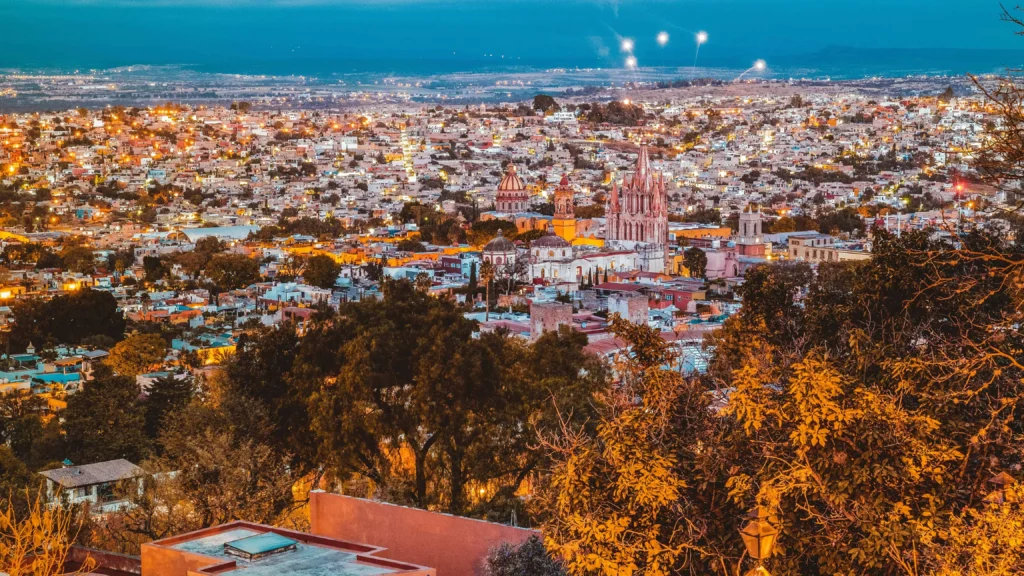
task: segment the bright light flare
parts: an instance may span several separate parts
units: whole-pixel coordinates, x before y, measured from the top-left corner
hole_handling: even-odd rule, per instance
[[[628,38],[626,38],[621,41],[620,47],[622,52],[631,52],[634,50],[635,44],[633,40]]]
[[[631,69],[635,69],[637,66],[637,60],[634,56],[630,56],[626,58],[625,63],[626,67]]]
[[[707,42],[708,38],[708,34],[704,31],[701,31],[696,34],[696,41],[698,45],[702,44]]]
[[[757,71],[763,71],[767,68],[767,63],[763,60],[757,60],[754,64],[753,68]]]
[[[660,46],[666,46],[669,41],[670,37],[668,33],[664,31],[658,33],[657,37],[657,41]]]

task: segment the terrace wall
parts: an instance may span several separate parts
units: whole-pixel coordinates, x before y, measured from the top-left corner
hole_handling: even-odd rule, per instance
[[[505,542],[517,544],[540,532],[510,526],[323,492],[312,492],[310,504],[311,533],[349,541],[367,542],[385,548],[387,557],[398,561],[436,568],[437,576],[473,576],[478,573],[490,549]]]

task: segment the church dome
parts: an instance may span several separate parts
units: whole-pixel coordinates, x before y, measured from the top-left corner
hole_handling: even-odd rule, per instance
[[[532,248],[567,248],[571,246],[565,239],[553,234],[548,234],[530,243]]]
[[[525,191],[525,187],[521,179],[517,173],[514,164],[510,164],[505,175],[498,186],[498,192]]]
[[[516,248],[515,244],[503,236],[503,231],[499,229],[498,234],[495,238],[485,245],[484,252],[501,252],[505,253],[510,252],[514,252]]]

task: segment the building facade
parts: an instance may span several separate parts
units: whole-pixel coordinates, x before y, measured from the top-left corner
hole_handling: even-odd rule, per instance
[[[574,192],[571,187],[567,176],[563,175],[561,180],[554,193],[554,213],[552,224],[555,235],[561,238],[567,242],[572,243],[576,236],[576,223],[574,209]]]
[[[606,239],[608,243],[636,250],[640,256],[640,265],[643,270],[658,273],[665,271],[665,262],[668,246],[668,200],[663,176],[652,172],[647,146],[641,146],[634,172],[623,179],[621,189],[617,183],[613,183],[607,214]]]
[[[525,212],[528,210],[529,198],[529,194],[521,179],[518,175],[514,164],[510,163],[505,174],[498,187],[496,197],[495,206],[496,212],[509,213],[514,213]]]

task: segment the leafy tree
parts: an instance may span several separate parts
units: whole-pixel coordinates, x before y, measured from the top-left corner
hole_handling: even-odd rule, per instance
[[[426,248],[424,244],[415,240],[407,239],[401,241],[396,245],[396,249],[400,251],[417,253],[426,251]]]
[[[481,266],[481,278],[485,284],[485,322],[489,320],[489,313],[491,301],[490,295],[491,293],[491,288],[495,275],[495,265],[489,261],[484,261]]]
[[[794,220],[786,215],[777,219],[771,223],[770,228],[771,233],[779,233],[792,232],[796,231],[796,224]]]
[[[107,370],[100,368],[96,372],[96,377],[85,385],[83,390],[69,397],[67,409],[63,413],[69,458],[76,463],[91,463],[121,458],[140,463],[149,452],[149,442],[145,435],[145,422],[144,409],[139,399],[139,388],[133,379],[114,375]]]
[[[212,257],[205,271],[206,276],[218,287],[224,290],[233,290],[243,288],[259,281],[260,277],[259,263],[251,258],[238,254],[218,254]]]
[[[165,419],[170,415],[174,415],[185,409],[195,395],[195,384],[190,376],[174,374],[155,378],[148,390],[144,405],[145,428],[149,438],[156,439],[165,423]]]
[[[554,98],[546,94],[537,94],[533,100],[533,108],[541,112],[546,112],[551,111],[556,112],[560,110],[560,107]]]
[[[145,275],[145,280],[148,282],[155,282],[164,278],[167,274],[167,270],[160,257],[152,256],[143,256],[143,268]]]
[[[495,238],[501,229],[505,237],[511,239],[515,237],[517,233],[517,229],[514,223],[502,220],[490,220],[475,222],[468,234],[468,239],[471,244],[475,246],[483,246]]]
[[[368,279],[375,282],[380,281],[383,276],[383,270],[386,263],[383,259],[378,260],[370,260],[365,264],[362,267]]]
[[[221,253],[226,249],[225,243],[213,236],[204,236],[195,242],[194,250],[203,253],[210,255]]]
[[[223,383],[222,396],[241,398],[256,403],[268,416],[265,440],[279,453],[290,454],[289,466],[297,470],[306,471],[317,466],[315,447],[309,442],[310,430],[310,417],[307,402],[314,389],[308,374],[316,371],[314,364],[320,361],[318,356],[296,364],[296,356],[299,352],[300,341],[292,325],[286,324],[277,327],[267,328],[240,336],[235,353],[226,367],[227,378]]]
[[[295,364],[304,366],[317,388],[308,402],[321,454],[331,454],[330,467],[340,479],[355,473],[372,481],[380,493],[390,500],[422,506],[439,506],[457,514],[477,507],[481,514],[498,513],[514,503],[514,493],[542,461],[527,450],[533,436],[526,422],[552,420],[552,401],[564,409],[586,410],[593,390],[605,374],[599,362],[582,364],[584,339],[546,341],[551,350],[566,350],[562,359],[575,358],[578,362],[556,367],[546,359],[541,365],[530,363],[530,351],[504,335],[486,334],[474,339],[475,326],[451,303],[420,292],[409,282],[386,282],[383,301],[369,300],[344,306],[336,318],[316,325],[303,340],[303,349]],[[468,489],[471,483],[500,487],[489,494],[487,502],[474,502]],[[398,464],[400,451],[410,454],[407,468]],[[536,370],[529,378],[529,365]]]
[[[684,222],[695,222],[699,223],[721,225],[722,221],[721,214],[718,209],[711,209],[703,207],[700,207],[692,212],[688,212],[684,217]]]
[[[8,336],[11,351],[22,351],[30,342],[38,346],[48,341],[67,344],[77,344],[90,337],[100,335],[119,340],[123,337],[125,321],[112,294],[108,292],[85,288],[47,301],[35,300],[19,300],[12,305],[14,323]]]
[[[699,248],[694,247],[688,249],[684,254],[683,262],[685,267],[690,271],[690,277],[703,278],[706,274],[708,261],[706,253]]]
[[[0,491],[5,494],[14,494],[19,493],[33,484],[34,480],[33,475],[24,464],[13,452],[9,446],[0,445]]]
[[[50,463],[64,459],[64,440],[59,420],[53,419],[44,420],[42,416],[46,405],[44,400],[34,395],[6,394],[0,397],[0,439],[9,446],[16,458],[31,470],[37,470]]]
[[[238,519],[261,523],[274,523],[293,505],[291,489],[295,479],[288,469],[286,454],[275,451],[266,441],[266,435],[259,431],[268,425],[267,416],[256,403],[231,399],[217,410],[207,405],[194,404],[185,410],[161,436],[160,442],[166,454],[157,464],[160,468],[179,471],[174,477],[165,481],[172,485],[170,492],[188,505],[190,519],[199,527],[213,526]]]
[[[701,548],[705,528],[697,510],[710,503],[701,497],[714,497],[714,488],[703,483],[704,473],[699,472],[700,446],[709,439],[704,435],[713,417],[707,409],[708,395],[676,372],[660,368],[672,356],[656,331],[615,318],[611,330],[632,345],[632,355],[619,357],[615,367],[622,380],[603,394],[594,431],[581,429],[566,422],[558,434],[543,441],[555,458],[542,500],[551,517],[544,526],[545,542],[550,552],[562,558],[569,574],[634,574],[663,575],[680,573],[697,554],[713,556],[711,547]],[[717,516],[724,512],[720,505],[713,507]]]
[[[42,489],[37,492],[27,491],[15,496],[9,492],[4,502],[0,503],[0,571],[11,576],[32,576],[64,573],[69,550],[77,537],[80,526],[73,510],[67,507],[49,505]]]
[[[109,354],[105,361],[117,374],[131,378],[134,378],[140,374],[153,371],[159,367],[165,358],[167,346],[165,341],[159,334],[143,334],[139,333],[130,336],[110,349]]]
[[[303,271],[303,278],[308,284],[322,288],[329,289],[333,288],[341,271],[340,265],[332,258],[326,255],[316,255],[309,258]]]
[[[92,250],[82,246],[72,246],[62,251],[61,256],[62,261],[65,268],[70,271],[83,274],[89,274],[93,272],[95,268],[95,255]]]
[[[551,557],[546,550],[541,540],[536,536],[532,536],[518,545],[504,543],[490,551],[485,561],[483,572],[484,576],[565,576],[566,572],[559,561]]]

